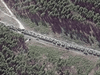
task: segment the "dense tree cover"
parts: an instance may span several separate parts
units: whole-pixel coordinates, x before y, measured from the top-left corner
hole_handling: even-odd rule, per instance
[[[84,0],[84,1],[83,0],[72,0],[72,1],[75,4],[75,6],[77,6],[77,8],[78,10],[75,11],[81,14],[83,16],[86,17],[87,19],[91,19],[91,21],[93,21],[94,23],[97,23],[98,26],[100,23],[99,23],[99,20],[100,20],[100,10],[99,9],[100,8],[100,1],[99,0],[92,0],[92,1],[91,0],[86,0],[86,1]],[[79,11],[78,11],[79,10]]]
[[[50,16],[57,17],[61,19],[61,18],[68,19],[76,20],[80,22],[82,22],[86,20],[89,20],[97,24],[98,25],[100,25],[100,14],[99,10],[100,11],[99,9],[100,5],[100,1],[98,0],[92,0],[94,1],[88,0],[84,0],[86,1],[80,0],[11,0],[11,1],[9,0],[6,1],[7,0],[5,0],[8,4],[9,2],[11,6],[12,5],[12,7],[14,7],[20,14],[25,15],[25,16],[30,14],[30,15],[34,14],[38,12],[40,14],[42,15],[40,16],[45,16],[47,14]],[[88,7],[91,7],[91,5],[89,6],[89,4],[93,3],[91,4],[93,4],[92,7],[93,5],[92,9],[93,8],[95,9],[96,7],[96,11],[98,8],[98,12],[95,12],[95,10],[91,10],[87,8]],[[80,6],[83,4],[80,2],[83,2],[84,7]],[[88,6],[86,7],[86,3]],[[12,2],[12,4],[10,3]]]
[[[23,35],[20,35],[11,31],[6,27],[4,25],[0,24],[0,49],[3,50],[1,49],[6,49],[6,47],[11,50],[15,51],[19,51],[24,48],[25,48],[24,45],[25,43],[24,42]],[[23,44],[23,45],[20,44],[24,43]],[[3,43],[3,44],[2,45],[2,43]]]
[[[39,12],[41,15],[42,16],[46,14],[51,15],[49,16],[54,16],[60,18],[70,18],[72,15],[71,11],[73,7],[68,0],[35,0],[37,1],[33,0],[35,1],[27,0],[29,1],[18,1],[13,3],[17,3],[14,5],[14,7],[17,11],[21,11],[22,14],[25,14],[26,11],[30,13],[31,14],[35,14],[33,13]],[[9,3],[11,1],[8,0],[7,2]]]
[[[100,12],[99,8],[100,6],[100,1],[98,0],[71,0],[75,5],[79,5],[85,7],[90,10],[91,9],[97,11],[95,12]]]
[[[23,35],[18,34],[11,31],[6,27],[2,24],[0,24],[0,74],[3,75],[16,75],[16,73],[19,73],[17,72],[21,70],[17,68],[20,67],[17,65],[19,65],[21,60],[19,60],[20,56],[19,58],[20,54],[18,57],[17,54],[19,54],[20,51],[24,51],[24,53],[26,49],[27,51],[27,47],[25,45]]]

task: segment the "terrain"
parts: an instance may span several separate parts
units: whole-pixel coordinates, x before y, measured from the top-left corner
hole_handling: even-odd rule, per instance
[[[25,43],[24,36],[21,34],[19,34],[10,30],[5,25],[1,24],[0,25],[0,37],[1,35],[0,42],[0,64],[0,73],[6,75],[35,75],[33,74],[38,75],[99,75],[100,73],[100,62],[99,58],[94,56],[88,55],[87,56],[82,54],[78,53],[72,51],[57,47],[50,45],[42,44],[34,40],[29,42]]]
[[[1,73],[5,73],[7,75],[7,73],[9,73],[8,75],[16,74],[19,75],[31,75],[29,74],[36,75],[70,75],[98,75],[100,74],[99,69],[100,71],[100,62],[99,58],[94,56],[88,55],[87,56],[81,53],[64,49],[57,46],[56,47],[50,44],[46,43],[42,41],[42,42],[32,38],[28,36],[23,36],[26,38],[31,38],[31,41],[30,41],[26,43],[29,51],[25,53],[22,52],[21,56],[19,50],[19,56],[21,60],[19,61],[23,64],[19,64],[20,70],[22,71],[19,71],[19,67],[18,70],[14,68],[14,70],[10,70],[6,71],[5,69],[1,68],[4,71]],[[25,28],[25,29],[29,30],[33,30],[42,34],[48,35],[48,36],[56,38],[63,41],[67,40],[67,42],[74,42],[77,40],[70,39],[72,32],[67,35],[70,37],[65,37],[67,36],[63,33],[65,32],[63,28],[61,30],[58,24],[58,26],[54,26],[54,25],[57,24],[56,20],[55,22],[56,18],[50,17],[52,19],[48,21],[53,21],[55,24],[50,23],[46,22],[45,21],[47,18],[44,20],[43,16],[41,19],[37,14],[29,16],[31,14],[27,15],[28,11],[22,15],[23,12],[19,11],[13,11],[15,9],[11,8],[10,0],[7,2],[6,2],[18,19],[21,21]],[[1,10],[0,17],[0,21],[6,24],[11,24],[17,27],[20,27],[17,21],[12,17],[10,17],[6,15],[5,14],[6,13],[10,15],[11,15],[4,6],[2,9],[5,13],[3,13]],[[94,43],[82,42],[78,41],[77,43],[85,46],[88,47],[95,49],[99,49],[98,44],[99,39],[96,39]],[[91,30],[92,33],[95,33],[95,31]],[[83,36],[78,37],[81,39],[82,37]],[[63,21],[63,19],[59,20],[62,21]],[[70,29],[70,26],[67,28]],[[98,38],[97,35],[95,38]],[[1,6],[2,8],[2,4],[0,4]],[[34,18],[34,20],[31,19]],[[59,23],[62,24],[62,23],[63,22]],[[95,26],[94,24],[93,28]],[[93,40],[94,38],[94,37],[92,38]],[[28,58],[27,59],[27,60],[24,59]],[[24,68],[21,67],[25,66],[24,67]],[[17,61],[20,59],[16,60]],[[26,65],[21,65],[24,64]],[[1,1],[0,3],[2,3]],[[75,28],[77,28],[76,26]],[[81,32],[83,32],[82,30]],[[11,67],[10,65],[9,67]],[[12,1],[13,3],[13,0]],[[39,20],[40,19],[42,20]],[[40,21],[37,21],[38,20]],[[53,26],[53,29],[52,27]],[[86,29],[86,26],[85,27]],[[91,26],[90,27],[91,29]],[[35,71],[32,71],[33,70]],[[16,73],[13,73],[14,72]]]

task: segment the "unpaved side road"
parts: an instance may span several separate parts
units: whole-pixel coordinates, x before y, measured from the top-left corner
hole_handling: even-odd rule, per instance
[[[3,13],[3,14],[0,14],[0,15],[5,15],[6,17],[8,17],[12,19],[15,20],[15,21],[11,21],[11,22],[15,22],[16,21],[19,26],[20,29],[25,29],[22,23],[16,17],[8,7],[6,4],[3,0],[1,0],[1,2],[0,3],[2,3],[2,7],[4,7],[6,11],[7,9],[8,13],[10,13],[8,14],[1,10],[0,9],[1,13]],[[11,14],[9,15],[9,14]]]

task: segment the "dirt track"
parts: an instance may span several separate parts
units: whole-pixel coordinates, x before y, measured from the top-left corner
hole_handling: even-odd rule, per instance
[[[14,26],[18,27],[18,23],[12,18],[8,15],[10,15],[9,12],[8,13],[5,7],[4,7],[1,1],[0,2],[0,8],[1,6],[0,13],[0,21],[3,22],[14,25]]]
[[[13,24],[15,26],[20,28],[21,29],[25,29],[21,22],[20,22],[12,12],[8,7],[4,1],[2,0],[0,2],[0,8],[1,6],[0,12],[0,16],[1,14],[0,19],[2,22],[5,22],[9,24]],[[19,25],[19,26],[18,27],[18,25]]]

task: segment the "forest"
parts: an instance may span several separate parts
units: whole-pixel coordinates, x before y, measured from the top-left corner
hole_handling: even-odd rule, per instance
[[[79,43],[80,44],[80,41],[85,42],[81,45],[86,44],[88,47],[89,45],[95,49],[97,48],[100,49],[100,37],[99,39],[100,33],[100,0],[4,0],[11,10],[13,10],[14,15],[19,19],[24,21],[27,27],[33,28],[34,30],[43,34],[49,35],[51,32],[49,28],[51,28],[52,32],[56,35],[56,33],[61,34],[61,38],[65,41],[67,36],[69,40],[70,41],[74,40],[74,41]],[[91,75],[91,72],[93,72],[93,75],[100,75],[100,59],[97,59],[97,57],[84,56],[80,55],[75,55],[72,51],[72,53],[67,50],[61,50],[58,48],[49,47],[42,44],[33,42],[31,43],[25,43],[25,39],[24,35],[11,31],[10,29],[3,24],[0,23],[0,75]]]

